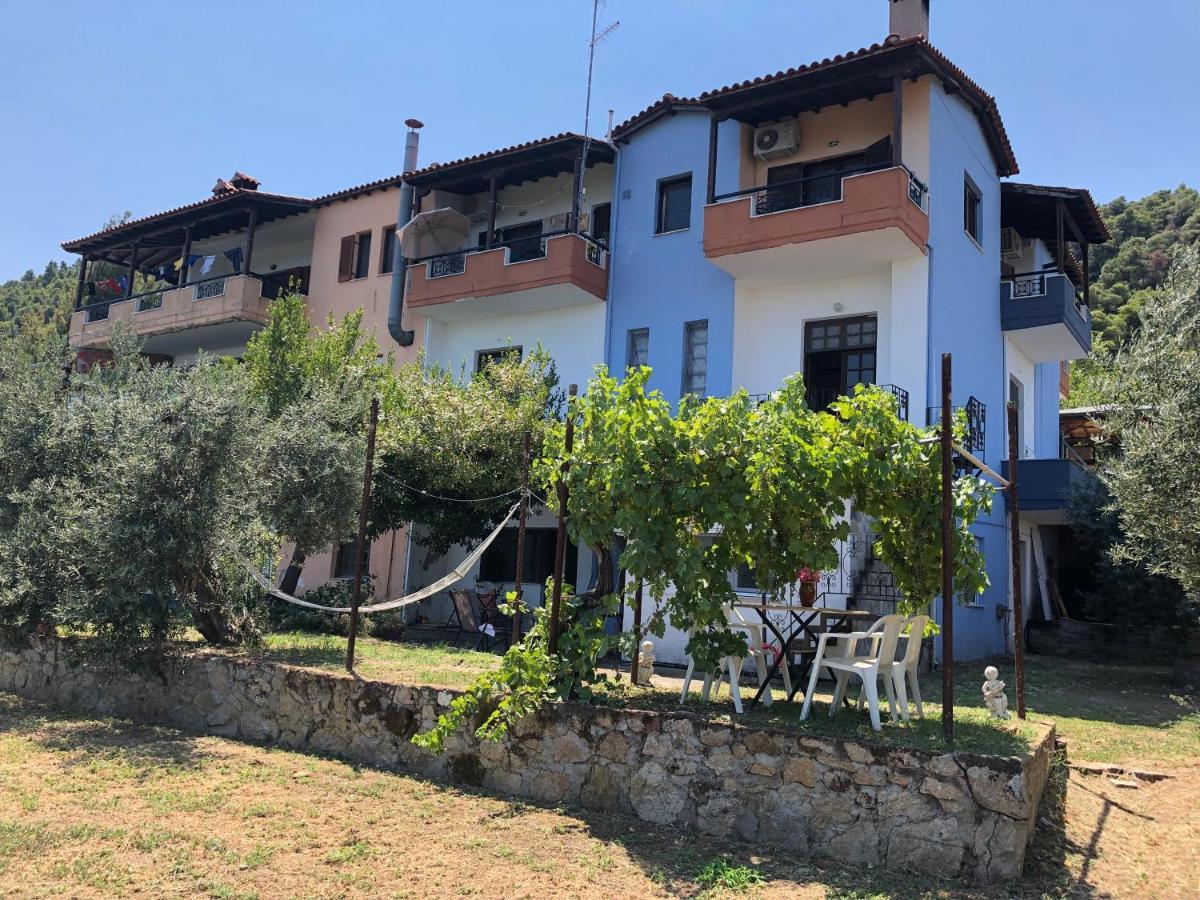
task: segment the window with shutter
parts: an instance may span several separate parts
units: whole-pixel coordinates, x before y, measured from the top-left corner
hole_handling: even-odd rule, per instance
[[[342,238],[341,241],[338,268],[338,281],[343,282],[351,280],[353,273],[355,242],[355,236],[351,235]]]

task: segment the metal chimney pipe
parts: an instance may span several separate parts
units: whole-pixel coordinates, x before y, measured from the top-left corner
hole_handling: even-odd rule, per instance
[[[402,327],[403,304],[407,263],[403,255],[399,240],[400,230],[413,218],[413,187],[406,181],[401,181],[394,248],[392,275],[390,287],[388,319],[388,332],[400,346],[408,347],[414,343],[415,332]],[[419,120],[410,118],[404,121],[409,130],[406,137],[403,167],[403,175],[416,171],[419,145],[419,131],[424,125]]]

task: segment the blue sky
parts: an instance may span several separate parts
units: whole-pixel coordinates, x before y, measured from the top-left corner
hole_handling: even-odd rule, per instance
[[[205,197],[215,180],[239,168],[262,180],[264,190],[311,196],[394,174],[401,168],[404,117],[423,119],[422,163],[451,159],[566,130],[582,130],[590,0],[510,0],[506,3],[406,0],[208,2],[190,7],[130,0],[115,6],[74,0],[40,3],[0,1],[0,115],[8,133],[0,149],[0,280],[63,257],[59,242],[93,232],[113,213],[148,214]],[[1200,46],[1200,1],[1171,0],[933,0],[932,41],[997,99],[1022,169],[1021,180],[1089,187],[1099,202],[1188,182],[1199,187],[1200,102],[1195,87],[1195,58]],[[602,135],[610,106],[620,122],[666,92],[688,95],[880,41],[887,33],[887,0],[606,0],[601,21],[622,23],[597,51],[592,130]]]

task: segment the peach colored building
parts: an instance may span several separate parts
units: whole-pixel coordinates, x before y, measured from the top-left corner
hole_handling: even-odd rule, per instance
[[[295,278],[306,298],[314,326],[362,308],[365,328],[399,365],[415,360],[423,337],[424,317],[410,316],[415,339],[405,347],[392,338],[387,328],[400,178],[391,178],[310,200],[263,192],[255,179],[239,173],[218,181],[209,198],[176,209],[137,219],[63,245],[84,258],[69,338],[81,367],[105,359],[115,325],[122,323],[140,339],[144,353],[163,363],[190,365],[201,352],[240,357],[251,335],[268,323],[270,301]],[[377,591],[392,597],[403,589],[407,542],[404,530],[383,535],[370,547],[369,566]],[[353,565],[353,545],[344,545],[307,558],[301,583],[302,590],[349,576]],[[150,291],[134,292],[135,275],[154,277],[157,285]],[[283,560],[290,559],[291,547],[283,547]]]

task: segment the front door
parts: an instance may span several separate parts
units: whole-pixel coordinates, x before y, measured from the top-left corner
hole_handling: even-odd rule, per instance
[[[804,373],[808,406],[813,409],[823,409],[839,396],[852,394],[855,384],[876,384],[877,368],[877,321],[875,316],[856,317],[807,323],[805,329],[805,348]]]

